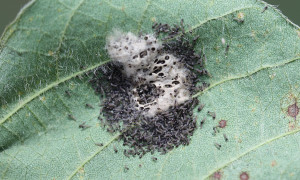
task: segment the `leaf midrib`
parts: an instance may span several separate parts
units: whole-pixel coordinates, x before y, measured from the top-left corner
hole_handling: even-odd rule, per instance
[[[50,84],[44,88],[34,93],[30,96],[29,96],[20,102],[16,107],[12,109],[10,113],[9,113],[0,120],[0,125],[2,125],[4,123],[13,115],[19,110],[21,109],[27,104],[34,99],[40,95],[64,82],[69,80],[73,78],[86,72],[96,68],[110,61],[111,60],[105,60],[105,61],[98,63],[90,67],[85,69],[86,70],[79,71],[75,73],[61,79]]]

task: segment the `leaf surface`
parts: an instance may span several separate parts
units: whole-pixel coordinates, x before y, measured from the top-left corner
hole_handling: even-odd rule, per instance
[[[170,179],[198,179],[213,178],[218,170],[223,179],[239,179],[240,173],[245,172],[253,179],[296,179],[299,174],[300,140],[297,107],[299,107],[300,85],[300,36],[299,27],[290,22],[277,10],[270,6],[263,14],[265,3],[253,0],[171,0],[114,0],[110,1],[90,0],[34,0],[22,9],[16,19],[6,30],[1,39],[0,68],[0,179]],[[101,128],[97,120],[100,100],[88,83],[89,78],[84,73],[109,61],[104,47],[107,34],[115,28],[136,33],[141,31],[147,33],[152,32],[151,27],[154,21],[178,25],[182,17],[190,30],[200,37],[197,43],[197,50],[204,47],[207,58],[207,69],[213,75],[209,80],[211,85],[208,89],[195,95],[205,106],[201,113],[194,112],[199,122],[204,116],[208,118],[203,127],[196,130],[189,146],[181,146],[165,155],[155,154],[159,161],[153,162],[150,153],[142,158],[126,158],[122,152],[124,148],[121,141],[117,141],[118,134],[111,135]],[[227,120],[227,126],[214,136],[212,128],[222,119]],[[207,116],[207,111],[216,111],[217,119],[213,120]],[[83,121],[92,127],[85,130],[77,128]],[[244,23],[234,21],[243,13]],[[213,144],[217,143],[222,146],[219,151]],[[229,142],[224,141],[223,132],[227,135]],[[85,107],[86,103],[91,104],[95,109]],[[95,143],[104,143],[102,147],[96,146]],[[114,153],[113,146],[118,149],[119,153]],[[226,42],[226,46],[221,43],[222,37]],[[229,47],[227,54],[225,51],[227,43]],[[70,97],[64,91],[70,91]],[[130,170],[124,171],[126,165]],[[70,113],[76,120],[69,117]]]

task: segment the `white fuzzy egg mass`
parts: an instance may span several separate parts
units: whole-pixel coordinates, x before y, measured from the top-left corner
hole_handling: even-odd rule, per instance
[[[179,105],[192,98],[189,89],[191,83],[189,79],[187,79],[189,71],[180,61],[176,56],[165,52],[161,52],[162,44],[154,35],[150,34],[144,35],[139,37],[130,32],[126,33],[119,31],[115,31],[110,35],[108,36],[107,41],[106,48],[110,57],[113,62],[117,62],[123,65],[123,74],[128,78],[130,78],[133,84],[132,97],[131,97],[136,104],[136,108],[143,111],[146,116],[153,116],[159,112],[167,111],[170,107]]]

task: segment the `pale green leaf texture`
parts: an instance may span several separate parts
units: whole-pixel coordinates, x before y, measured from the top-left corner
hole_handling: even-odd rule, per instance
[[[288,107],[295,103],[299,108],[300,84],[300,35],[299,28],[288,20],[279,12],[271,6],[263,13],[265,3],[254,0],[96,0],[35,0],[22,9],[15,21],[7,28],[1,39],[0,70],[0,179],[184,179],[202,179],[209,178],[219,169],[223,179],[239,179],[241,172],[247,172],[251,179],[299,179],[300,171],[300,150],[299,115],[295,118],[288,115]],[[197,49],[204,47],[207,58],[207,68],[212,75],[209,79],[211,86],[203,92],[195,94],[206,105],[201,113],[194,112],[199,121],[204,117],[208,118],[202,129],[196,130],[189,146],[181,146],[165,155],[155,154],[159,161],[153,163],[150,153],[142,158],[126,158],[122,152],[124,148],[121,141],[117,141],[118,134],[111,135],[99,126],[97,119],[100,100],[88,83],[89,78],[84,73],[110,60],[104,49],[106,36],[115,28],[135,32],[150,32],[153,21],[172,24],[179,23],[182,17],[189,29],[194,30],[194,36],[199,35],[200,39],[197,43]],[[228,120],[227,126],[214,136],[212,128],[222,119]],[[234,20],[240,12],[244,14],[245,22],[240,24]],[[82,131],[77,126],[84,121],[93,127]],[[216,121],[207,116],[207,111],[215,111],[217,115]],[[226,57],[222,37],[230,46]],[[93,105],[95,109],[85,108],[86,103]],[[224,142],[223,133],[227,134],[229,141]],[[213,144],[218,143],[222,145],[219,151]],[[64,90],[70,90],[72,97],[67,96]],[[78,121],[70,120],[69,114],[73,115]],[[95,146],[95,143],[104,143],[103,147]],[[117,147],[119,153],[114,153],[113,146]],[[130,169],[124,172],[125,165]]]

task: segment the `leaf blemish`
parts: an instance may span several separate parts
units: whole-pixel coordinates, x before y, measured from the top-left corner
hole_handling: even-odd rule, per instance
[[[277,165],[277,161],[275,160],[274,159],[271,163],[272,168],[273,167]]]
[[[223,179],[222,178],[222,172],[218,171],[217,171],[212,175],[212,179],[217,180]]]
[[[249,176],[247,172],[242,172],[240,175],[240,180],[248,180],[249,178]]]
[[[241,24],[242,23],[244,23],[244,20],[245,16],[243,12],[239,12],[241,13],[238,13],[236,18],[232,19],[235,21]]]
[[[295,102],[295,103],[289,106],[287,111],[288,115],[292,117],[296,120],[296,118],[299,113],[299,107],[297,106],[297,102]]]
[[[225,128],[227,123],[227,121],[226,120],[223,120],[219,121],[219,127],[221,128]]]

